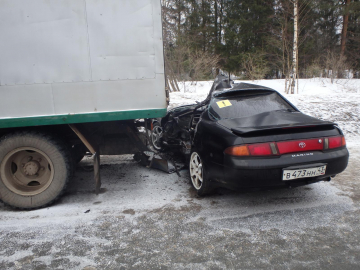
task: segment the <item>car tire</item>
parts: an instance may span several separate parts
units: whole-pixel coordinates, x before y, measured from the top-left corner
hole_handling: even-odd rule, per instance
[[[50,205],[62,195],[71,176],[73,171],[73,160],[70,147],[64,142],[57,137],[33,131],[24,131],[6,135],[0,139],[0,198],[5,204],[18,209],[30,210]]]
[[[210,183],[208,175],[206,166],[203,161],[203,160],[200,155],[195,149],[191,153],[189,162],[189,166],[190,182],[196,191],[199,196],[203,196],[212,193],[213,190]]]

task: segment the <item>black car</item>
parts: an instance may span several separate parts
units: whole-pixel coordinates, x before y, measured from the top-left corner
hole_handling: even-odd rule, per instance
[[[173,109],[158,123],[154,123],[152,134],[152,141],[155,148],[164,151],[168,150],[181,152],[187,159],[192,185],[200,196],[210,192],[217,187],[224,187],[233,189],[248,188],[293,187],[323,181],[330,181],[332,177],[344,171],[347,166],[349,155],[343,133],[335,123],[320,120],[309,116],[302,113],[284,97],[275,90],[262,86],[244,83],[234,84],[225,76],[218,76],[214,83],[206,100],[197,104],[178,107]]]

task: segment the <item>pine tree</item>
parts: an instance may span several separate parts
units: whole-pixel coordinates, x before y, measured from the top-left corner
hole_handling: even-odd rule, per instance
[[[164,33],[166,58],[170,60],[173,73],[179,78],[193,77],[198,79],[197,74],[202,78],[208,71],[195,72],[195,66],[199,66],[201,57],[218,59],[219,54],[221,60],[217,63],[205,61],[210,66],[203,69],[210,70],[216,66],[239,75],[244,74],[249,78],[279,77],[283,76],[289,79],[293,68],[294,22],[294,11],[293,0],[256,0],[252,1],[242,0],[162,0],[164,13]],[[299,77],[326,75],[325,70],[336,70],[337,76],[341,75],[341,69],[360,68],[360,0],[297,0],[299,4],[298,51],[297,73]],[[348,24],[343,20],[348,15]],[[344,29],[342,38],[340,29]],[[341,66],[340,61],[347,65]]]
[[[355,0],[350,3],[349,10],[349,19],[347,32],[347,43],[345,53],[349,62],[354,69],[359,70],[360,68],[360,0]],[[358,79],[360,76],[359,72],[355,74]]]
[[[272,18],[274,14],[274,1],[270,0],[261,1],[257,0],[253,1],[234,0],[225,2],[225,14],[226,12],[225,25],[226,23],[224,38],[225,43],[222,51],[222,55],[227,58],[225,68],[230,71],[240,71],[242,68],[241,64],[245,54],[255,54],[266,50],[267,40],[270,32]]]

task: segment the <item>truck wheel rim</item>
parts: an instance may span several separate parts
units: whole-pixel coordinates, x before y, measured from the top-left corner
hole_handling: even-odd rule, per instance
[[[195,189],[199,190],[201,188],[203,181],[203,165],[200,156],[195,152],[193,153],[192,154],[190,160],[190,174],[192,183],[195,188]]]
[[[161,150],[161,145],[160,138],[162,137],[163,133],[162,127],[159,126],[155,126],[152,131],[151,133],[151,137],[152,143],[155,149],[157,150]]]
[[[6,155],[1,163],[0,170],[1,168],[1,177],[2,181],[8,189],[17,194],[24,196],[31,196],[39,194],[48,188],[52,182],[54,177],[54,167],[49,157],[43,152],[38,149],[29,147],[21,147],[10,152]]]

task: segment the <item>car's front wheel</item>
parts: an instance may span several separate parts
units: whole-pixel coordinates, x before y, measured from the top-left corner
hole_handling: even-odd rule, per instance
[[[209,181],[206,169],[206,167],[200,155],[197,151],[192,151],[190,158],[189,164],[189,168],[191,183],[192,185],[195,189],[198,195],[201,196],[211,193],[212,189]]]
[[[161,151],[162,149],[161,139],[163,135],[163,130],[160,124],[161,123],[155,122],[153,124],[153,128],[150,134],[151,142],[151,143],[153,147],[156,151]]]

